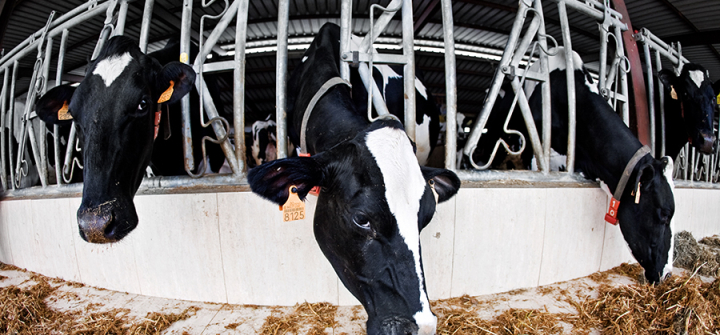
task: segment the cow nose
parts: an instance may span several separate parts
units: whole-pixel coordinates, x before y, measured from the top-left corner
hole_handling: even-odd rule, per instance
[[[699,150],[703,153],[707,154],[711,154],[713,149],[713,145],[715,141],[715,137],[716,138],[714,134],[709,134],[703,133],[702,136],[702,143],[699,147]]]
[[[418,328],[415,322],[409,319],[400,317],[393,317],[382,322],[381,327],[381,334],[392,335],[419,335]],[[433,335],[434,331],[432,334],[421,334],[424,335]]]
[[[78,221],[80,236],[86,241],[92,243],[110,243],[118,240],[118,232],[117,225],[110,210],[103,210],[101,207],[96,209],[80,209],[78,212]]]

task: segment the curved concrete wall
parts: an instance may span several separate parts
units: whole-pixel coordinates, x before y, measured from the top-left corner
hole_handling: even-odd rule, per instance
[[[74,216],[80,202],[80,198],[0,201],[0,261],[46,275],[114,290],[160,297],[239,304],[279,305],[323,301],[344,305],[359,304],[342,285],[315,243],[311,219],[284,223],[276,206],[248,192],[137,196],[135,200],[140,219],[139,227],[120,243],[109,245],[92,245],[80,240]],[[632,259],[618,228],[603,222],[606,198],[602,191],[594,187],[573,188],[462,188],[456,197],[440,206],[432,222],[422,233],[422,250],[428,290],[431,299],[492,293],[568,280],[611,268]],[[691,231],[696,238],[720,233],[720,190],[676,189],[675,229]],[[309,197],[306,217],[314,217],[315,197]]]

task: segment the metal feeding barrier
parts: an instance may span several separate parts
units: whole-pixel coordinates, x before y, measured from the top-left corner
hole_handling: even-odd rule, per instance
[[[45,124],[38,119],[33,109],[35,101],[48,90],[48,78],[53,57],[57,58],[56,85],[60,85],[65,77],[64,66],[67,40],[73,29],[82,24],[84,29],[90,19],[106,14],[91,60],[96,58],[109,36],[123,35],[127,16],[128,0],[111,0],[107,1],[90,1],[56,18],[52,12],[44,28],[33,34],[0,59],[0,75],[4,75],[0,94],[1,129],[0,150],[0,176],[3,188],[9,197],[57,197],[77,195],[81,192],[81,183],[67,184],[82,167],[77,158],[73,158],[73,151],[79,150],[74,123],[67,138],[66,152],[61,152],[58,126],[54,126],[52,134],[55,160],[54,174],[49,174]],[[179,58],[182,62],[189,63],[190,37],[194,35],[199,42],[199,53],[192,65],[199,74],[195,83],[200,96],[202,112],[200,118],[203,127],[212,126],[217,138],[203,138],[202,147],[204,157],[205,142],[210,141],[221,146],[233,174],[204,176],[204,170],[193,174],[197,167],[194,161],[190,122],[190,101],[187,95],[182,103],[182,117],[186,176],[168,176],[145,178],[138,193],[155,193],[178,187],[202,187],[239,184],[243,182],[245,165],[244,122],[244,53],[246,34],[248,0],[225,1],[225,7],[219,15],[202,15],[199,33],[191,30],[193,1],[184,0],[180,32],[181,53]],[[203,74],[218,71],[233,71],[234,98],[233,111],[233,127],[238,130],[234,136],[234,147],[228,135],[229,126],[228,121],[220,117],[204,80]],[[235,60],[206,64],[207,55],[214,49],[218,39],[236,16]],[[23,111],[15,109],[15,98],[19,64],[22,59],[30,55],[36,49],[37,55]],[[139,41],[140,50],[146,53],[154,1],[147,0],[144,5]],[[40,187],[20,188],[21,184],[34,165],[37,170]],[[12,145],[15,118],[21,119],[17,145]],[[206,20],[218,20],[214,28],[208,35],[202,31]],[[60,47],[57,53],[53,53],[53,40],[60,34]],[[206,8],[216,2],[202,0],[201,7]],[[29,154],[24,145],[30,141]],[[33,165],[28,154],[32,155]]]
[[[686,143],[684,147],[675,159],[675,168],[673,178],[689,181],[700,181],[716,183],[720,180],[720,149],[716,138],[713,154],[707,154],[697,153],[695,148]],[[633,35],[638,42],[642,43],[645,56],[645,66],[647,74],[654,74],[662,68],[662,57],[669,61],[676,75],[681,73],[683,65],[690,62],[682,54],[682,48],[680,42],[668,44],[653,34],[647,28],[643,28]],[[660,109],[660,126],[663,136],[660,140],[661,155],[665,155],[665,128],[664,119],[665,113],[663,84],[659,81],[656,93],[653,80],[648,80],[647,88],[649,109],[651,117],[650,121],[651,125],[652,147],[655,152],[657,144],[654,136],[658,121],[653,119],[655,107]],[[655,93],[658,97],[659,106],[655,106]],[[714,135],[718,136],[718,127],[714,126]],[[655,71],[653,71],[653,57],[655,65]]]
[[[527,149],[525,143],[531,144],[540,171],[546,174],[550,171],[550,143],[551,133],[549,73],[548,68],[548,57],[552,51],[548,47],[547,39],[557,43],[545,30],[543,7],[540,0],[520,0],[516,17],[501,60],[496,71],[484,105],[474,125],[463,151],[470,163],[475,169],[484,170],[489,167],[501,144],[509,154],[516,155]],[[602,3],[596,1],[554,0],[557,4],[565,54],[566,68],[573,69],[572,45],[567,11],[568,7],[597,21],[600,32],[599,77],[601,93],[616,110],[620,101],[624,122],[628,124],[629,115],[627,100],[628,88],[626,74],[629,69],[621,42],[621,33],[628,28],[622,21],[622,15],[616,11],[611,9],[608,0]],[[515,96],[515,101],[507,116],[503,132],[520,136],[523,146],[514,153],[502,138],[497,140],[489,160],[481,165],[475,162],[473,156],[495,103],[504,79],[510,80]],[[566,170],[570,175],[574,172],[575,125],[575,110],[574,73],[567,71],[568,93],[568,130]],[[523,89],[523,84],[527,79],[541,84],[543,124],[541,140],[529,106],[528,99]],[[516,103],[518,105],[528,131],[529,139],[525,139],[519,131],[506,128]],[[608,55],[608,43],[611,36],[615,42],[615,53],[610,66],[607,65]],[[470,178],[482,178],[481,174],[469,172],[463,175]],[[531,70],[532,62],[540,62],[538,71]],[[523,29],[531,13],[533,17],[523,33]]]

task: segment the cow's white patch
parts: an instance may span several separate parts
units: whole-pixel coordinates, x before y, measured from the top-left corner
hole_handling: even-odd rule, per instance
[[[400,129],[392,128],[382,128],[368,133],[366,140],[366,145],[373,156],[382,174],[385,187],[385,195],[387,203],[397,222],[400,235],[413,255],[419,288],[421,309],[413,316],[421,331],[420,334],[433,334],[435,330],[437,319],[431,312],[428,299],[424,289],[423,276],[420,260],[418,218],[421,198],[424,194],[426,183],[412,150],[412,146],[405,132]]]
[[[94,75],[99,75],[103,80],[107,88],[117,79],[127,66],[132,60],[132,56],[127,52],[121,55],[117,55],[106,58],[98,62],[93,72]]]
[[[302,62],[304,63],[308,58],[308,56],[304,56],[301,61]]]
[[[660,278],[665,278],[666,275],[672,272],[674,259],[674,230],[674,220],[670,219],[670,225],[671,237],[670,248],[668,252],[668,259],[666,264],[663,269],[662,277]],[[669,185],[674,199],[674,184],[672,176],[674,163],[672,158],[668,156],[664,157],[668,159],[668,163],[664,169],[663,174]]]
[[[430,124],[431,118],[427,115],[423,115],[423,122],[416,127],[416,144],[417,150],[416,154],[417,160],[420,165],[425,165],[427,162],[432,147],[430,141]]]
[[[585,77],[585,84],[589,89],[592,92],[596,94],[599,94],[599,91],[597,86],[598,85],[593,82],[592,78],[589,78],[586,74]]]
[[[699,89],[701,85],[705,78],[704,74],[702,71],[698,70],[691,70],[693,71],[688,71],[688,73],[691,79],[696,85]]]

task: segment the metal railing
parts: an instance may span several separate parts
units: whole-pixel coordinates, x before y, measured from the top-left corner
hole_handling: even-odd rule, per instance
[[[550,140],[551,136],[550,111],[550,97],[549,84],[541,85],[543,123],[541,140],[522,85],[526,79],[546,84],[549,80],[548,61],[549,50],[547,39],[555,40],[545,32],[545,28],[543,8],[540,0],[520,0],[516,18],[484,105],[474,125],[463,151],[470,163],[475,169],[484,170],[490,166],[500,145],[503,144],[508,154],[520,154],[524,149],[527,142],[531,144],[540,171],[547,175],[550,171]],[[567,69],[573,68],[572,45],[567,11],[568,7],[598,22],[600,33],[600,66],[599,70],[600,92],[607,98],[613,98],[609,103],[615,108],[620,100],[624,122],[628,125],[627,84],[624,50],[620,38],[622,31],[627,30],[627,26],[621,22],[622,15],[611,9],[607,0],[603,4],[593,0],[584,1],[572,0],[553,0],[557,3]],[[504,79],[509,80],[515,93],[515,100],[508,114],[503,131],[507,134],[514,134],[521,137],[523,145],[517,152],[512,152],[507,144],[502,138],[498,139],[490,157],[484,166],[474,162],[473,156],[495,103]],[[574,75],[572,71],[567,71],[568,103],[568,130],[566,170],[570,175],[574,172],[575,124],[575,108]],[[519,107],[530,137],[528,141],[516,130],[506,129],[516,102]],[[616,44],[614,58],[608,70],[607,55],[609,37],[614,37]],[[475,171],[469,171],[462,174],[466,179],[484,178]],[[530,64],[536,57],[539,64],[538,71],[531,68]],[[524,32],[522,31],[529,14],[533,14],[532,19]]]

